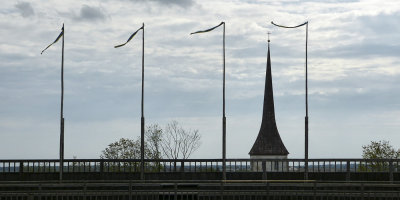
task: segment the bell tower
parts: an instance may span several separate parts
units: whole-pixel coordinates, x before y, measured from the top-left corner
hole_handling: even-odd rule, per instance
[[[287,159],[288,151],[283,143],[277,128],[275,117],[274,104],[273,92],[272,79],[271,67],[270,50],[270,41],[268,37],[268,49],[267,60],[266,73],[265,86],[264,97],[263,110],[262,121],[260,129],[256,140],[249,153],[251,159]],[[287,165],[283,166],[285,162],[266,162],[266,171],[276,171],[285,168],[287,169]],[[261,162],[254,161],[252,164],[252,171],[262,171],[262,166]]]

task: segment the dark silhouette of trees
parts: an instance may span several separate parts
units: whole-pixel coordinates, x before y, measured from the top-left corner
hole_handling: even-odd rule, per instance
[[[200,141],[201,137],[198,130],[187,130],[181,127],[177,121],[172,121],[167,124],[164,130],[157,124],[154,124],[147,126],[145,134],[145,159],[160,159],[164,158],[173,159],[187,159],[199,148],[201,143]],[[99,158],[106,159],[140,159],[140,137],[135,140],[126,138],[121,138],[121,139],[108,145],[108,147],[103,150]]]
[[[399,159],[400,157],[400,149],[396,151],[394,147],[390,145],[388,141],[370,141],[372,142],[368,145],[362,146],[363,150],[362,158],[367,159]],[[389,162],[383,161],[370,161],[360,166],[360,171],[385,171],[389,170],[390,165]]]
[[[400,158],[400,149],[396,151],[389,143],[388,141],[370,141],[372,142],[368,145],[362,146],[363,150],[362,158],[366,159],[393,159]]]

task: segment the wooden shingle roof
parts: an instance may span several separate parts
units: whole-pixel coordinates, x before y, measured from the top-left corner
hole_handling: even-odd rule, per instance
[[[265,90],[264,95],[263,112],[262,121],[259,133],[255,142],[249,153],[251,155],[288,155],[289,153],[286,148],[282,141],[276,125],[275,116],[274,105],[273,92],[272,81],[271,66],[270,53],[269,40],[268,43],[268,50],[266,71]]]

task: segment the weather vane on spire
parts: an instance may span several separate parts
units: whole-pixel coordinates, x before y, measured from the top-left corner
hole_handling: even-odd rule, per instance
[[[270,42],[270,36],[271,32],[268,31],[267,33],[268,35],[268,42]]]

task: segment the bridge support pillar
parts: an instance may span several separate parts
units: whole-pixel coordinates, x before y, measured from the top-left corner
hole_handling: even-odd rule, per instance
[[[393,175],[394,169],[393,165],[393,161],[391,161],[393,160],[389,161],[389,181],[392,182],[394,181]]]
[[[262,172],[263,170],[262,178],[263,180],[267,180],[266,164],[266,161],[262,161]]]
[[[350,181],[350,161],[347,161],[346,166],[346,181]]]

